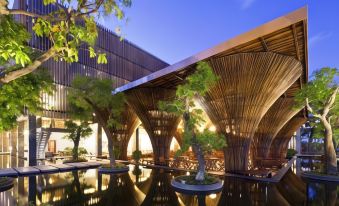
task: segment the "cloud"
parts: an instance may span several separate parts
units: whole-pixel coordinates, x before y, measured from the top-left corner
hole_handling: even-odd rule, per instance
[[[249,8],[255,1],[256,0],[241,0],[241,9],[244,10]]]
[[[330,32],[321,32],[309,38],[309,47],[311,47],[315,45],[319,42],[332,36],[332,33]]]

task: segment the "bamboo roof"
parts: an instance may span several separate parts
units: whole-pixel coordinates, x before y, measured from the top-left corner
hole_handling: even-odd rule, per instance
[[[195,68],[195,64],[200,61],[209,61],[213,59],[234,54],[254,52],[271,52],[293,57],[297,60],[300,61],[303,67],[303,73],[293,85],[285,92],[284,96],[293,96],[296,91],[300,88],[302,84],[306,83],[308,79],[308,59],[307,36],[307,7],[303,7],[299,9],[264,24],[250,31],[237,36],[228,40],[209,49],[205,50],[165,68],[122,86],[115,89],[113,93],[129,90],[138,87],[154,87],[173,88],[182,82],[186,76],[193,72]]]

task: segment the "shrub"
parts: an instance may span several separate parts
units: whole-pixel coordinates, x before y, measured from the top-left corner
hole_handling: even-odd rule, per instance
[[[287,152],[286,157],[287,159],[291,159],[293,156],[297,154],[297,151],[293,149],[288,149]]]
[[[141,160],[142,155],[141,151],[137,150],[135,150],[132,154],[132,158],[137,162],[139,162],[140,158]]]

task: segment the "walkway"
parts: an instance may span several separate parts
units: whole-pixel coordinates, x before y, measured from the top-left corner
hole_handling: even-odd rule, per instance
[[[96,162],[83,162],[73,163],[57,164],[43,165],[24,167],[17,167],[2,169],[0,169],[0,177],[14,177],[23,176],[36,175],[48,173],[54,173],[70,171],[75,170],[80,170],[85,169],[96,168],[102,165],[105,162],[98,162],[94,161]]]

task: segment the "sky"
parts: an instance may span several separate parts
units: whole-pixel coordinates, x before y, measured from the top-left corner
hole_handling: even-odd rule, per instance
[[[304,6],[308,6],[308,32],[309,66],[309,75],[315,70],[326,66],[339,68],[339,0],[209,0],[132,0],[132,7],[125,10],[128,21],[118,22],[113,18],[102,18],[98,21],[115,32],[118,24],[121,28],[121,33],[124,38],[132,42],[145,50],[170,64],[175,63],[204,50],[210,48],[231,38],[255,28],[278,17],[282,16]],[[14,0],[10,0],[11,5]]]
[[[308,6],[308,16],[309,71],[310,75],[315,70],[325,66],[335,67],[339,68],[339,0],[214,0],[210,1],[194,0],[132,0],[132,7],[126,10],[126,15],[128,19],[127,23],[121,23],[122,34],[124,38],[132,42],[140,47],[170,64],[172,64],[218,44],[238,35],[248,31],[276,18],[286,14],[304,6]],[[112,18],[100,19],[104,25],[114,30],[116,23]]]

